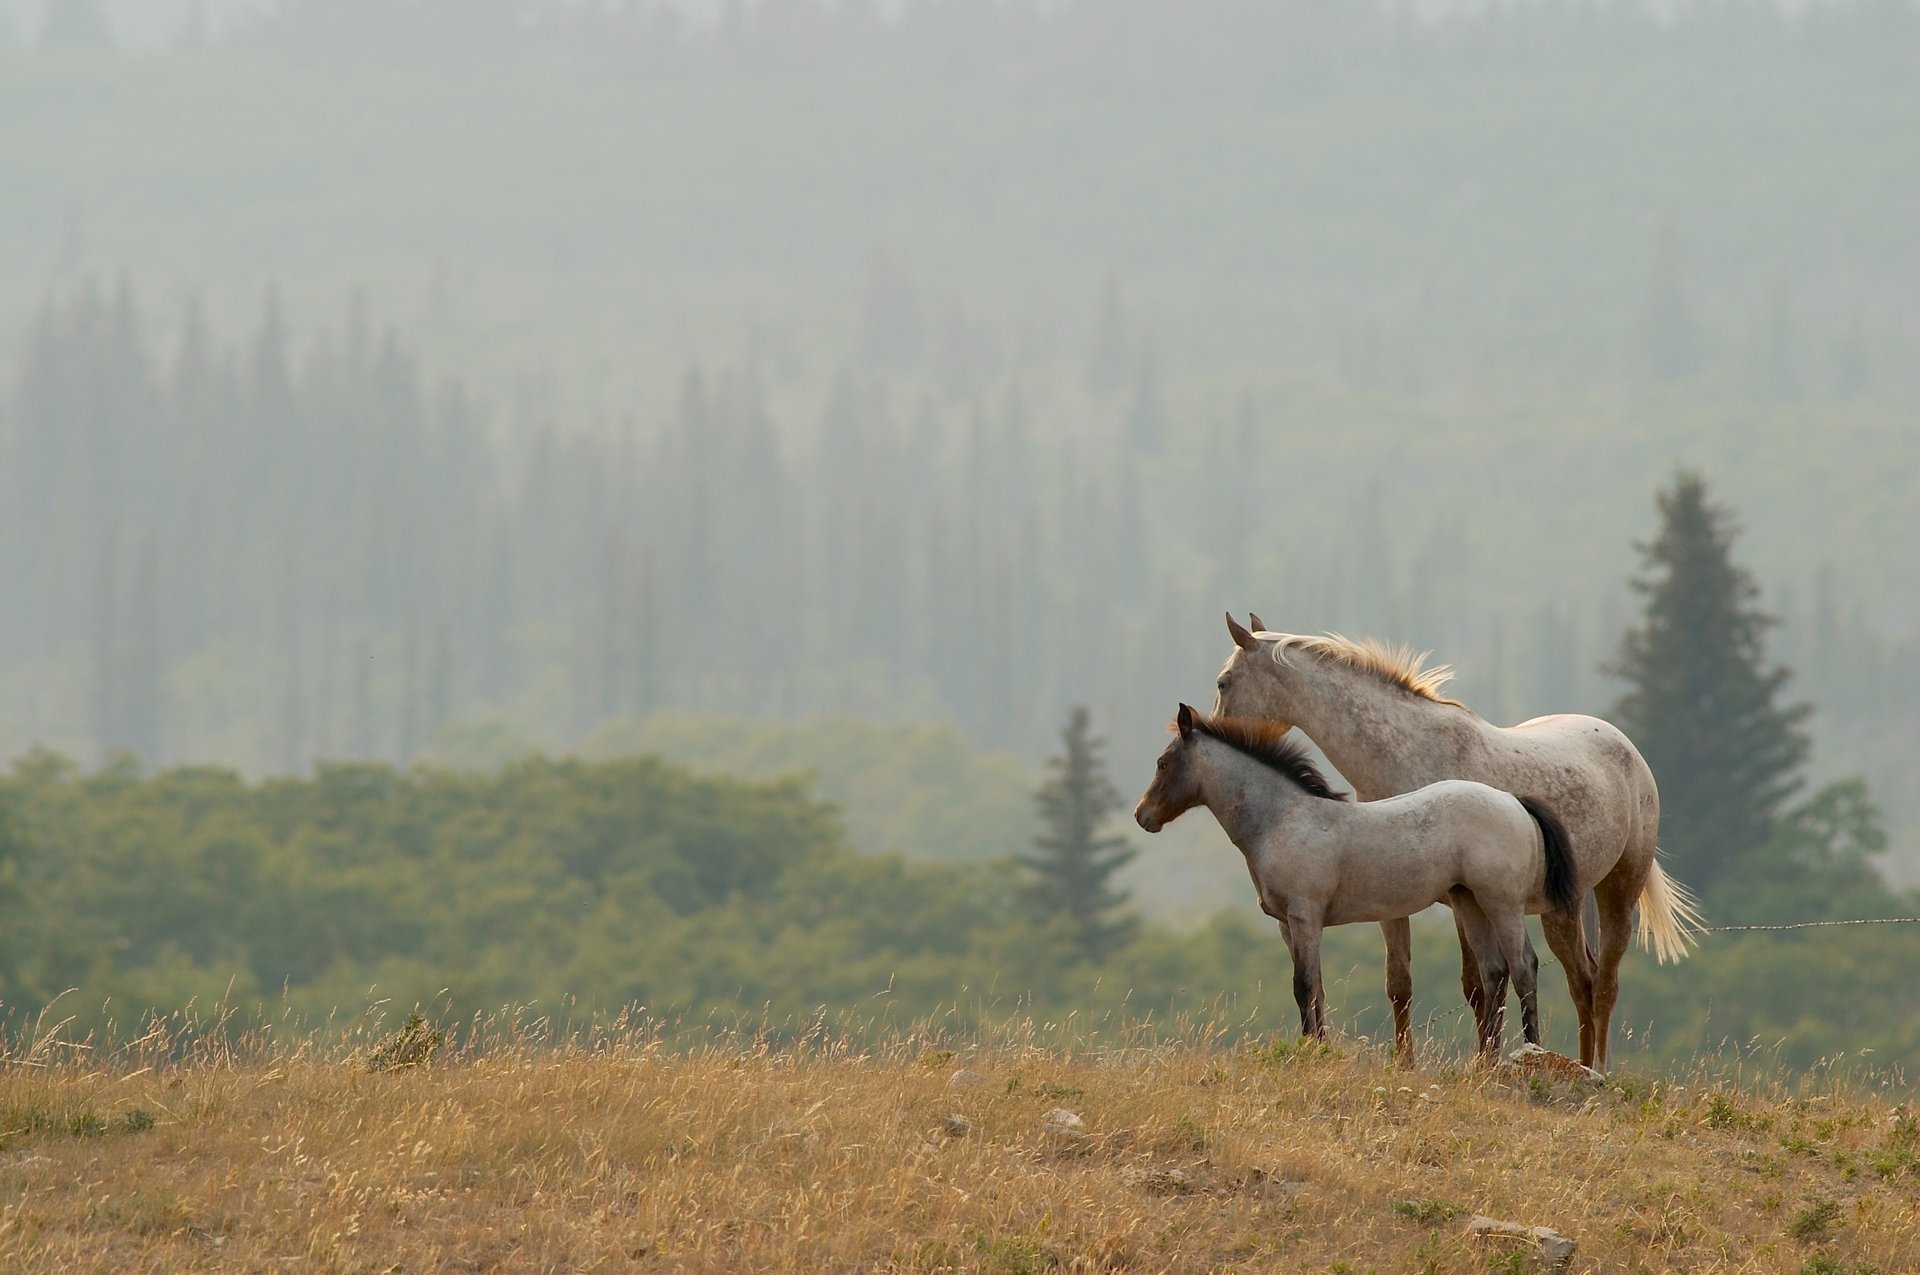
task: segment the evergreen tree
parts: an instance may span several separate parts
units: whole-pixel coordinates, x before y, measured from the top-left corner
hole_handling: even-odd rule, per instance
[[[1118,390],[1124,382],[1131,346],[1128,323],[1117,277],[1110,273],[1105,280],[1099,300],[1094,339],[1086,367],[1086,382],[1089,389],[1102,394]]]
[[[1757,607],[1758,585],[1730,556],[1736,529],[1730,511],[1710,502],[1704,480],[1696,473],[1684,472],[1657,499],[1662,523],[1654,541],[1638,546],[1645,568],[1631,585],[1647,602],[1642,625],[1625,633],[1613,672],[1629,683],[1613,717],[1637,744],[1654,772],[1662,796],[1661,845],[1672,855],[1676,874],[1703,894],[1729,878],[1744,860],[1770,841],[1787,799],[1799,788],[1809,743],[1803,724],[1809,707],[1777,702],[1790,671],[1765,666],[1764,638],[1775,619]]]
[[[1154,358],[1150,349],[1143,349],[1136,367],[1132,395],[1126,414],[1126,432],[1129,446],[1139,454],[1151,457],[1161,454],[1168,428],[1165,410],[1160,399]]]
[[[1662,228],[1651,273],[1643,329],[1646,369],[1656,382],[1680,381],[1698,371],[1702,362],[1701,333],[1685,288],[1683,256],[1677,234],[1670,224]]]
[[[1064,753],[1050,760],[1051,775],[1035,796],[1044,831],[1035,841],[1035,852],[1019,859],[1030,875],[1021,892],[1037,922],[1067,929],[1074,947],[1095,961],[1115,951],[1130,938],[1138,924],[1133,917],[1117,915],[1127,896],[1113,883],[1113,875],[1137,853],[1118,837],[1101,834],[1100,828],[1122,800],[1103,772],[1099,741],[1091,737],[1087,709],[1075,706],[1063,731]]]
[[[128,599],[119,617],[123,627],[120,690],[125,702],[120,714],[125,747],[148,766],[158,765],[163,759],[166,708],[165,695],[165,653],[161,642],[159,569],[154,539],[147,535],[140,546]]]

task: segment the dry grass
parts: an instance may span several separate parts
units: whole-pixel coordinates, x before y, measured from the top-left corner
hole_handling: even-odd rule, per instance
[[[1572,1270],[1896,1272],[1920,1268],[1920,1127],[1863,1083],[1798,1093],[1621,1080],[1588,1089],[1458,1065],[1402,1070],[1365,1045],[1225,1049],[1206,1042],[1062,1049],[1029,1023],[960,1049],[913,1031],[871,1048],[822,1042],[773,1049],[740,1034],[674,1050],[655,1031],[619,1026],[555,1046],[516,1030],[468,1031],[466,1043],[419,1066],[371,1071],[375,1040],[257,1035],[237,1046],[183,1046],[161,1029],[102,1058],[44,1035],[0,1063],[0,1270],[805,1270],[1474,1271],[1527,1269],[1518,1256],[1466,1238],[1471,1212],[1557,1228],[1580,1241]],[[1046,1124],[1054,1107],[1084,1118],[1077,1135]],[[981,1074],[982,1084],[950,1084],[960,1066]]]

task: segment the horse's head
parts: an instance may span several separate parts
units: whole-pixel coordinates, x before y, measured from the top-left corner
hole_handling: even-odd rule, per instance
[[[1194,724],[1194,711],[1184,703],[1179,706],[1173,725],[1175,736],[1167,745],[1157,760],[1154,777],[1136,806],[1135,817],[1141,829],[1155,834],[1169,822],[1201,802],[1201,788],[1194,761],[1196,732]]]
[[[1274,639],[1255,636],[1268,630],[1256,614],[1249,613],[1252,629],[1241,626],[1228,612],[1225,622],[1236,646],[1216,680],[1216,698],[1212,707],[1212,715],[1261,719],[1286,728],[1293,724],[1282,678],[1284,670],[1273,658]]]

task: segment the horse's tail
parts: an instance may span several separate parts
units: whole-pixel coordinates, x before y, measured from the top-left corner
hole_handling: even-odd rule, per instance
[[[1555,911],[1576,917],[1580,896],[1569,836],[1564,825],[1552,807],[1539,797],[1519,794],[1516,798],[1539,827],[1543,835],[1546,876],[1546,894],[1549,905]]]
[[[1665,874],[1655,858],[1639,900],[1639,935],[1642,945],[1654,952],[1659,963],[1676,962],[1686,956],[1695,936],[1704,931],[1704,920],[1695,897],[1683,884]]]

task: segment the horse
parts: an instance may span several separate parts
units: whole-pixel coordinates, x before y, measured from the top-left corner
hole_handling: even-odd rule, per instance
[[[1633,936],[1636,903],[1640,938],[1661,963],[1682,959],[1703,922],[1691,893],[1664,872],[1655,858],[1660,799],[1651,771],[1628,737],[1605,720],[1573,713],[1538,717],[1511,727],[1497,727],[1440,692],[1452,669],[1425,665],[1426,654],[1372,640],[1355,641],[1336,634],[1309,636],[1270,631],[1254,615],[1252,632],[1226,616],[1235,647],[1217,679],[1214,713],[1248,716],[1303,729],[1365,802],[1388,798],[1446,779],[1472,779],[1506,790],[1538,793],[1559,812],[1570,832],[1580,892],[1591,892],[1597,915],[1598,951],[1591,946],[1577,914],[1547,912],[1541,919],[1547,942],[1562,964],[1579,1019],[1580,1061],[1604,1073],[1609,1063],[1610,1021],[1618,999],[1618,966]],[[1406,919],[1385,921],[1388,990],[1400,1045],[1410,1046],[1410,932]],[[1484,985],[1463,919],[1456,913],[1462,951],[1462,987],[1478,1018],[1485,1014]]]
[[[1580,903],[1566,829],[1547,803],[1467,780],[1443,781],[1392,799],[1359,804],[1331,788],[1302,745],[1272,723],[1199,714],[1182,703],[1173,722],[1174,736],[1158,759],[1153,779],[1134,810],[1137,823],[1150,834],[1195,806],[1206,806],[1244,857],[1263,911],[1278,921],[1289,949],[1303,1035],[1324,1037],[1326,1026],[1319,947],[1324,926],[1405,918],[1442,900],[1450,904],[1474,947],[1487,1013],[1480,1021],[1480,1047],[1487,1062],[1499,1061],[1508,973],[1520,998],[1525,1039],[1538,1045],[1537,961],[1526,939],[1525,915],[1530,912],[1570,914]]]

